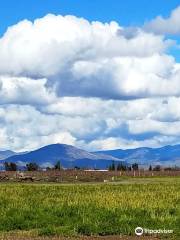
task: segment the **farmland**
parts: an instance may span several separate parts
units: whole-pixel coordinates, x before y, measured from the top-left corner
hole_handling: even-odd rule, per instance
[[[74,236],[83,236],[96,235],[103,236],[118,235],[134,237],[134,229],[138,226],[149,229],[172,229],[174,233],[164,236],[161,235],[162,239],[179,239],[180,235],[179,223],[180,221],[180,179],[178,176],[174,177],[162,177],[140,178],[125,177],[114,182],[102,183],[65,184],[53,183],[8,183],[10,182],[1,183],[0,190],[0,236],[17,235],[25,236],[38,237],[69,236],[71,239]]]
[[[176,177],[180,176],[180,171],[146,171],[142,170],[134,171],[95,171],[73,170],[61,170],[59,171],[53,170],[49,171],[26,171],[22,172],[25,181],[27,176],[27,180],[31,178],[33,182],[42,182],[42,183],[46,182],[55,183],[55,182],[60,183],[72,183],[97,182],[112,181],[114,178],[114,181],[120,181],[125,178],[128,178],[128,180],[133,180],[131,179],[135,177],[136,179],[143,178],[147,180],[148,178],[153,179],[157,177]],[[23,178],[20,178],[21,173],[10,171],[3,171],[5,172],[0,172],[0,182],[18,182],[23,181]]]

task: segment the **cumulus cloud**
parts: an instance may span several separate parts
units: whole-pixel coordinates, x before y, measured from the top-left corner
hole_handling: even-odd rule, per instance
[[[161,16],[156,17],[156,18],[149,22],[145,24],[144,29],[153,32],[157,34],[172,34],[179,35],[180,33],[180,6],[177,7],[177,8],[173,10],[168,18],[164,18]]]
[[[180,96],[180,88],[177,86],[180,86],[180,66],[174,62],[174,60],[172,57],[164,55],[154,55],[148,58],[126,57],[120,57],[109,60],[99,63],[79,62],[74,65],[73,74],[77,80],[81,80],[78,86],[78,91],[81,91],[86,96],[95,96],[113,99],[143,98],[147,97],[168,96]],[[74,92],[69,85],[69,94]]]
[[[84,146],[91,151],[93,150],[96,151],[97,149],[100,150],[119,149],[129,149],[143,147],[151,147],[153,148],[158,147],[162,147],[162,145],[166,145],[174,143],[177,143],[178,139],[174,137],[167,138],[167,137],[158,136],[147,140],[139,141],[131,139],[126,139],[115,137],[117,138],[113,137],[108,138],[95,140],[91,142],[87,145]]]
[[[19,104],[40,105],[49,104],[55,101],[56,100],[56,96],[54,92],[50,89],[47,88],[46,85],[47,80],[45,79],[34,80],[29,78],[21,77],[0,76],[0,104]]]
[[[134,38],[130,39],[126,38],[123,34],[119,34],[122,27],[115,22],[104,24],[100,22],[93,22],[91,23],[84,19],[71,16],[62,16],[48,15],[40,19],[35,20],[34,23],[27,20],[22,21],[15,25],[9,28],[0,41],[0,48],[1,52],[0,59],[3,60],[0,69],[3,72],[8,72],[16,74],[22,74],[27,73],[32,75],[49,76],[64,72],[64,67],[69,66],[79,60],[89,60],[99,58],[109,58],[119,56],[132,56],[147,57],[152,55],[155,53],[163,52],[168,45],[168,42],[164,41],[163,37],[147,33],[140,31]]]
[[[89,150],[96,150],[118,148],[128,148],[144,146],[161,146],[167,143],[174,144],[180,137],[180,131],[177,130],[180,128],[180,98],[174,98],[156,99],[144,99],[125,101],[79,98],[65,98],[59,99],[58,105],[50,104],[48,107],[43,105],[38,109],[32,106],[24,105],[17,105],[13,104],[3,105],[0,108],[0,132],[1,148],[5,149],[9,148],[18,151],[23,151],[37,148],[47,144],[60,142],[74,145]]]
[[[152,147],[178,143],[180,138],[180,80],[180,64],[175,61],[174,57],[167,53],[168,49],[174,42],[154,32],[139,28],[133,29],[124,27],[115,22],[110,23],[92,22],[72,16],[57,16],[50,14],[33,22],[24,20],[9,28],[0,40],[0,149],[10,149],[18,151],[31,150],[48,144],[60,142],[75,145],[91,151],[96,150],[118,148],[128,148],[146,146]],[[170,18],[174,18],[174,12]]]
[[[56,116],[46,115],[38,111],[38,110],[31,106],[23,105],[25,106],[17,105],[10,105],[6,106],[0,106],[0,135],[1,149],[11,149],[17,151],[23,151],[35,149],[42,146],[49,144],[60,142],[74,145],[75,139],[69,132],[62,128],[61,123],[61,119]]]
[[[176,64],[173,58],[165,54],[166,49],[172,44],[171,40],[167,40],[162,36],[157,36],[152,33],[148,33],[140,29],[131,38],[126,36],[123,31],[124,29],[115,22],[104,24],[100,22],[89,22],[84,19],[71,16],[62,16],[48,15],[40,19],[35,20],[33,23],[27,20],[22,21],[15,25],[9,28],[0,41],[0,74],[8,74],[13,76],[28,77],[32,79],[47,78],[47,85],[55,88],[58,95],[65,96],[99,97],[109,99],[121,99],[136,98],[161,95],[180,95],[180,89],[173,86],[179,84],[179,73],[174,70]],[[161,87],[162,91],[158,91]]]

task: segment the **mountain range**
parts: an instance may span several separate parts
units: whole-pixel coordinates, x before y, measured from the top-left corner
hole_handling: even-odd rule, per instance
[[[144,166],[151,165],[173,166],[175,165],[179,166],[180,164],[180,145],[176,145],[172,146],[168,145],[163,147],[157,148],[149,148],[145,147],[132,149],[128,149],[124,150],[120,149],[96,152],[96,154],[101,154],[101,153],[115,157],[127,162],[130,164],[135,163],[135,162],[141,165],[146,165]]]
[[[27,163],[31,162],[35,162],[43,168],[52,167],[59,161],[64,168],[74,168],[72,167],[90,168],[105,169],[113,163],[111,162],[115,162],[115,164],[122,163],[120,164],[128,165],[136,162],[138,164],[143,166],[154,165],[171,166],[180,165],[180,145],[168,146],[163,147],[159,148],[145,148],[147,147],[132,149],[128,149],[124,150],[120,149],[110,150],[106,151],[90,152],[80,149],[70,145],[62,144],[52,144],[30,152],[18,153],[10,151],[0,151],[0,163],[1,169],[5,162],[14,162],[20,167],[24,167]]]
[[[8,162],[13,162],[17,164],[17,165],[21,167],[26,166],[27,163],[31,162],[35,162],[40,166],[43,168],[49,167],[53,167],[57,162],[58,161],[60,161],[62,166],[65,168],[73,168],[77,166],[77,167],[86,168],[93,168],[104,169],[108,167],[113,161],[116,162],[121,162],[121,160],[115,157],[108,155],[103,154],[105,153],[97,153],[99,154],[89,152],[75,147],[70,145],[62,144],[52,144],[33,151],[28,152],[23,154],[22,152],[19,156],[19,154],[15,153],[15,155],[9,157],[2,160],[1,159],[1,163],[2,165],[5,161]]]
[[[8,150],[4,150],[6,151],[0,151],[0,160],[2,160],[12,156],[16,154],[15,152]]]

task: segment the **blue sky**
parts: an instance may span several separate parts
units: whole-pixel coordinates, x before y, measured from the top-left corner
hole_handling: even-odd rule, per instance
[[[109,22],[113,20],[117,21],[120,25],[127,26],[140,26],[144,24],[144,22],[148,21],[154,18],[159,15],[161,15],[164,17],[168,17],[169,13],[179,5],[179,0],[150,0],[140,0],[136,1],[128,0],[124,1],[112,0],[97,0],[95,1],[83,0],[25,0],[27,1],[21,0],[7,0],[0,2],[0,36],[4,33],[8,27],[24,19],[28,19],[33,21],[34,19],[42,17],[49,13],[65,15],[71,14],[80,17],[84,17],[90,21],[94,21]],[[175,48],[170,51],[176,58],[179,62],[180,57]],[[174,39],[179,42],[179,37],[175,36]]]
[[[8,26],[12,25],[23,19],[28,19],[33,20],[37,18],[42,17],[48,13],[60,14],[64,15],[71,14],[76,16],[83,17],[91,21],[96,20],[104,22],[108,22],[114,20],[118,22],[122,25],[142,25],[146,20],[150,20],[158,15],[168,16],[172,9],[175,9],[179,4],[179,0],[140,0],[136,1],[130,0],[123,1],[113,0],[96,0],[92,1],[88,0],[28,0],[7,0],[0,2],[0,33],[2,34]]]
[[[0,149],[11,149],[17,151],[31,150],[48,144],[60,142],[74,145],[91,151],[106,149],[144,147],[156,147],[180,143],[180,45],[180,5],[179,0],[140,0],[136,1],[100,0],[93,1],[87,0],[8,0],[0,2],[0,140],[1,144]]]

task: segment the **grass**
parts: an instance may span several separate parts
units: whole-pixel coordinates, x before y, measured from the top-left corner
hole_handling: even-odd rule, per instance
[[[151,229],[170,229],[174,230],[173,239],[180,239],[180,231],[179,227],[180,219],[180,177],[172,178],[158,178],[151,181],[131,179],[129,184],[127,179],[124,180],[126,184],[68,184],[64,185],[58,184],[11,184],[9,183],[0,185],[0,234],[7,232],[20,231],[28,232],[36,235],[43,236],[64,235],[62,236],[83,235],[134,235],[134,229],[138,226]]]

